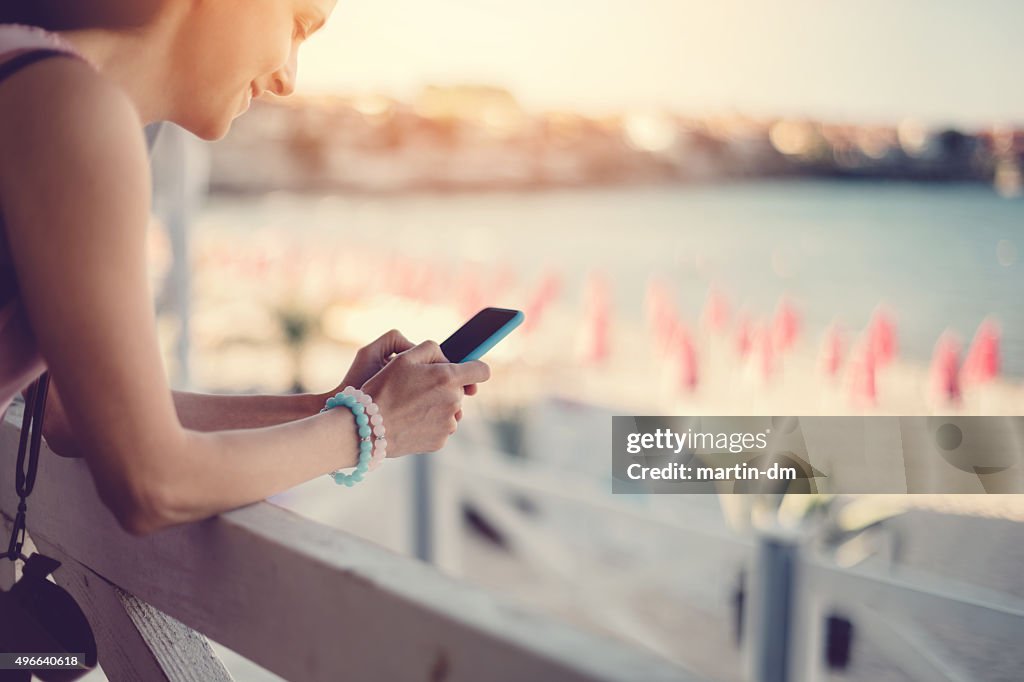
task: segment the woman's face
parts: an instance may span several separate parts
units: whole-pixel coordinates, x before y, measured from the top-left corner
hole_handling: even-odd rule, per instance
[[[283,97],[294,90],[297,72],[297,52],[304,40],[324,24],[337,0],[193,0],[181,37],[175,72],[184,75],[185,81],[175,85],[173,121],[205,139],[219,139],[227,133],[233,119],[248,109],[251,100],[267,91]]]

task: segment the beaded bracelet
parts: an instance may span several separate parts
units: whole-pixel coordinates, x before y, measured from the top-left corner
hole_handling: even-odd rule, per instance
[[[360,440],[358,462],[353,473],[347,474],[338,469],[328,474],[333,478],[336,484],[343,484],[349,487],[362,480],[365,473],[376,468],[386,456],[387,441],[384,437],[386,432],[383,423],[383,418],[377,406],[369,395],[351,386],[347,386],[342,392],[328,398],[321,413],[333,408],[344,406],[351,410],[355,419]],[[372,435],[376,436],[376,442],[372,443]]]

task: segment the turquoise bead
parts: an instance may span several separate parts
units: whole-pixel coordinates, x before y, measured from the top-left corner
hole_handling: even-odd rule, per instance
[[[325,407],[319,411],[322,413],[338,407],[346,407],[352,412],[357,425],[357,432],[362,439],[372,436],[372,428],[369,424],[369,417],[366,413],[365,406],[354,396],[339,393],[325,400]],[[368,440],[361,440],[359,444],[358,462],[352,474],[339,473],[330,473],[336,484],[350,487],[356,483],[362,481],[365,473],[367,473],[372,456],[372,442]]]

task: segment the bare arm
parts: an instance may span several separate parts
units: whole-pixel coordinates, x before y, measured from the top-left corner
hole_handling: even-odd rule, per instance
[[[359,443],[352,416],[339,409],[271,426],[206,432],[182,424],[162,367],[147,276],[144,237],[149,211],[149,170],[139,117],[122,91],[81,63],[55,58],[29,67],[4,82],[0,103],[0,199],[20,291],[36,339],[59,391],[68,424],[81,446],[100,495],[126,529],[137,534],[206,517],[263,499],[335,468],[354,465]],[[484,363],[448,364],[436,344],[423,344],[399,356],[367,383],[388,422],[389,456],[438,450],[455,430],[464,386],[487,380],[489,373]]]
[[[5,150],[0,173],[0,191],[10,247],[22,295],[36,339],[64,399],[68,421],[82,446],[101,496],[129,531],[147,532],[168,524],[200,518],[258,500],[355,460],[358,440],[350,417],[334,412],[272,427],[204,434],[181,427],[161,363],[145,269],[144,230],[149,210],[149,171],[140,122],[131,104],[117,88],[82,64],[57,58],[30,67],[6,81],[0,107],[0,146]]]
[[[315,394],[287,395],[234,395],[208,394],[173,390],[172,397],[179,423],[187,429],[204,432],[229,429],[249,429],[275,425],[301,419],[318,413],[323,406],[327,396]],[[52,380],[49,389],[44,424],[44,437],[52,450],[65,457],[83,457],[84,453],[76,440],[61,398],[59,387]]]

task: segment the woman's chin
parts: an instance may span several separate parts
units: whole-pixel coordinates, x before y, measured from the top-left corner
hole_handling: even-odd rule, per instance
[[[229,131],[234,118],[239,114],[235,114],[234,116],[224,115],[217,117],[210,117],[201,119],[197,118],[186,121],[173,121],[201,139],[207,141],[216,141],[222,139]]]

